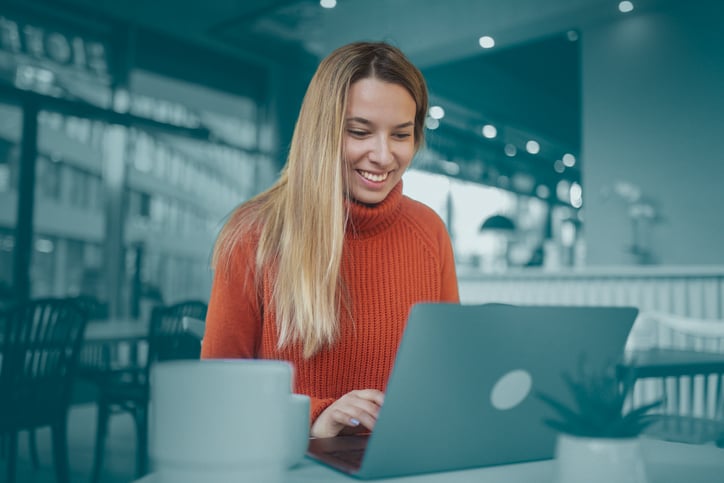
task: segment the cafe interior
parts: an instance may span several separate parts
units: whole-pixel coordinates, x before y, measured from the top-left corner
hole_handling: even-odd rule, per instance
[[[430,206],[444,221],[453,244],[461,303],[535,305],[635,307],[640,311],[626,344],[626,351],[679,350],[672,359],[643,368],[631,399],[690,398],[663,411],[698,421],[703,429],[666,437],[692,448],[707,448],[700,467],[719,462],[710,474],[724,475],[724,405],[724,283],[723,154],[712,144],[724,134],[724,4],[716,0],[554,0],[543,2],[531,0],[303,0],[189,1],[5,0],[0,3],[0,312],[0,353],[9,361],[12,319],[46,317],[79,326],[71,368],[56,383],[59,396],[34,410],[26,405],[27,425],[2,400],[13,386],[1,357],[0,471],[11,481],[131,482],[153,471],[148,455],[149,369],[158,359],[177,358],[152,342],[162,325],[173,332],[178,359],[199,350],[188,324],[204,320],[212,281],[211,253],[215,238],[232,209],[273,184],[282,169],[303,94],[320,59],[340,45],[357,40],[384,40],[400,48],[424,73],[430,96],[425,143],[403,178],[403,193]]]

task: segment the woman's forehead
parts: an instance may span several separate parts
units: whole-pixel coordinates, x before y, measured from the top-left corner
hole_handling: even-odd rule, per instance
[[[392,115],[399,120],[400,124],[407,122],[414,121],[416,110],[416,103],[406,88],[398,84],[382,81],[372,78],[365,78],[352,84],[347,104],[347,117],[357,117],[370,120],[376,117]]]

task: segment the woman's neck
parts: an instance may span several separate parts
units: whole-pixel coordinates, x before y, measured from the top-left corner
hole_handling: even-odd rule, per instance
[[[402,192],[402,181],[400,181],[382,202],[375,204],[368,204],[362,203],[352,200],[347,200],[347,207],[349,216],[347,224],[347,235],[356,238],[363,238],[374,235],[390,226],[397,218],[403,197]]]

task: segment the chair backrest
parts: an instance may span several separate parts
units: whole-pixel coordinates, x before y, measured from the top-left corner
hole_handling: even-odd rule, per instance
[[[90,295],[80,295],[67,298],[74,303],[83,311],[84,311],[88,320],[100,319],[104,319],[108,317],[108,304],[102,302],[94,296]]]
[[[158,361],[177,359],[198,359],[200,355],[200,345],[197,338],[190,336],[186,331],[183,325],[184,316],[202,320],[206,319],[207,305],[204,301],[193,300],[180,302],[170,306],[158,306],[154,308],[151,315],[147,364],[149,368],[153,362]]]
[[[70,402],[71,392],[86,323],[85,314],[73,304],[64,299],[38,299],[17,306],[1,315],[3,332],[0,342],[0,427],[31,427],[44,425],[56,421],[58,417],[65,417]]]
[[[655,380],[647,379],[639,381],[634,389],[634,399],[641,403],[663,397],[664,405],[658,410],[663,413],[711,419],[724,420],[724,371],[713,368],[709,370],[701,369],[701,373],[668,376]],[[702,352],[711,352],[724,353],[724,320],[693,318],[670,314],[653,312],[642,312],[635,323],[627,345],[627,349],[667,348],[691,350]]]
[[[205,320],[203,320],[188,316],[184,316],[182,319],[182,325],[185,332],[186,333],[198,339],[201,344],[202,341],[205,334]]]

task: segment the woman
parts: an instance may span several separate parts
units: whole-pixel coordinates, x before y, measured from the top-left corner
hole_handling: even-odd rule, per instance
[[[423,141],[428,98],[423,76],[398,49],[384,43],[354,43],[337,49],[320,63],[304,98],[294,133],[286,166],[274,186],[237,208],[221,232],[214,250],[215,273],[202,352],[204,358],[264,358],[290,361],[295,366],[294,391],[311,396],[311,435],[328,438],[343,431],[372,430],[384,398],[383,393],[410,308],[416,301],[459,301],[452,247],[444,224],[431,209],[402,195],[402,175]]]

